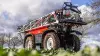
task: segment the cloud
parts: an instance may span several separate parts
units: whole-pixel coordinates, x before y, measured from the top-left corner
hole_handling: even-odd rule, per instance
[[[80,9],[82,13],[81,12],[81,16],[85,22],[88,22],[92,20],[97,18],[96,15],[92,14],[96,11],[94,10],[89,6],[83,5],[78,8]]]
[[[16,32],[17,26],[25,24],[29,19],[33,19],[33,20],[40,17],[45,15],[57,9],[62,7],[63,3],[64,2],[67,0],[0,0],[0,33],[10,33],[8,32],[12,33]],[[88,6],[84,5],[80,6],[79,8],[81,11],[82,12],[81,17],[84,18],[84,21],[90,21],[91,19],[95,19],[95,15],[94,17],[92,13],[96,10],[94,10]],[[96,28],[94,29],[95,28],[91,29],[90,33],[91,32],[95,32],[93,31],[97,32],[96,31],[100,32],[99,31],[95,29],[99,29],[99,27]],[[87,40],[85,39],[84,41],[88,42],[89,40],[88,38]],[[85,26],[86,28],[89,26]],[[96,35],[95,37],[97,37]]]
[[[17,26],[25,24],[29,19],[35,19],[45,15],[57,9],[62,7],[63,3],[64,2],[67,0],[58,0],[60,1],[56,0],[58,1],[54,0],[0,0],[0,32],[4,32],[3,31],[8,33],[11,32],[12,32],[12,33],[16,31],[17,27]],[[87,11],[91,12],[93,10],[91,9],[87,6],[85,5],[83,5],[78,8],[82,11],[82,15],[87,14],[86,10]],[[90,13],[89,16],[92,16],[90,14],[92,13]]]
[[[100,29],[100,24],[98,24],[96,25],[87,31],[90,31],[88,33],[92,35],[98,36],[99,38],[100,31],[99,27]]]
[[[51,0],[0,0],[0,29],[3,29],[2,32],[4,31],[5,32],[14,32],[18,25],[21,25],[26,23],[29,19],[33,19],[38,18],[45,15],[46,14],[47,14],[61,7],[64,1],[67,1],[65,0],[61,0],[57,1]]]

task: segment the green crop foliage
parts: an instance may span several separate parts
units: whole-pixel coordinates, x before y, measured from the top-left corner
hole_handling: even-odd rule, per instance
[[[20,49],[7,49],[0,47],[0,56],[100,56],[100,48],[98,47],[93,49],[89,47],[85,47],[84,49],[77,52],[75,52],[68,50],[61,49],[55,50],[35,50],[29,49],[31,50],[27,49],[22,49],[24,48]]]

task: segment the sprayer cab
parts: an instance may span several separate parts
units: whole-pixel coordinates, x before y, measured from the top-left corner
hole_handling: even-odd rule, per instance
[[[56,13],[58,16],[59,22],[62,23],[72,23],[77,24],[86,25],[86,23],[82,21],[82,18],[80,16],[81,12],[78,8],[78,6],[74,6],[71,2],[64,2],[62,9],[57,10]]]

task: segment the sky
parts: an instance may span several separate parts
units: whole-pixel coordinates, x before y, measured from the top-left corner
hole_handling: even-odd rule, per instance
[[[45,15],[57,9],[62,7],[63,3],[64,2],[68,0],[0,0],[0,33],[15,33],[17,30],[17,26],[19,26],[28,23],[26,22],[30,19],[34,20],[36,18],[40,18],[40,17]],[[72,3],[79,6],[78,8],[82,11],[80,12],[82,12],[81,17],[85,19],[82,19],[87,21],[91,20],[96,18],[92,15],[92,13],[94,10],[88,6],[86,5],[91,2],[89,1],[91,0],[72,0]],[[95,25],[94,27],[90,28],[89,33],[90,31],[90,37],[95,38],[93,37],[97,37],[99,36],[100,38],[100,31],[98,30],[100,25]],[[89,25],[86,26],[86,27],[87,28]]]
[[[80,6],[82,5],[91,3],[91,0],[72,0],[72,3],[77,4]]]
[[[57,9],[62,7],[63,3],[64,2],[68,0],[0,0],[0,31],[1,33],[4,32],[6,33],[13,32],[17,29],[17,26],[25,24],[29,19],[40,18],[40,17],[45,15]],[[82,18],[84,15],[89,15],[84,18],[88,17],[89,19],[89,17],[94,18],[90,16],[92,16],[91,13],[93,11],[90,7],[86,6],[87,2],[88,4],[90,0],[72,0],[72,3],[78,5],[81,10],[83,13],[81,14]],[[88,12],[90,13],[87,13]]]

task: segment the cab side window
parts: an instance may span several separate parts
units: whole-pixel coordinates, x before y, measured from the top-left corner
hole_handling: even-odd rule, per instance
[[[56,20],[52,14],[48,19],[48,23],[52,23],[57,21]]]

